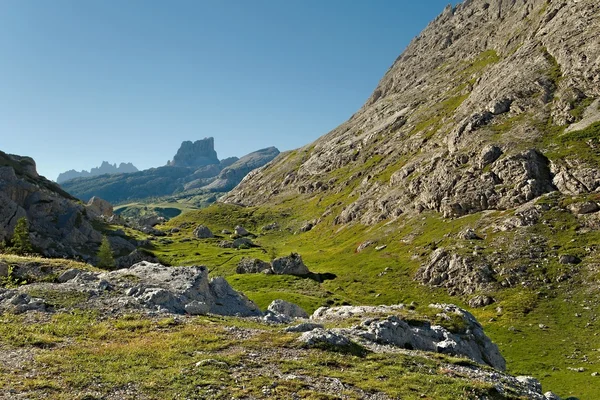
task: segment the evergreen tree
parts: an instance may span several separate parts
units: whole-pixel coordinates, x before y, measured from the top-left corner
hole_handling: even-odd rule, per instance
[[[10,249],[14,253],[22,255],[32,253],[33,251],[32,245],[30,240],[29,231],[29,227],[28,222],[26,217],[22,217],[17,221],[11,241],[12,245]]]
[[[97,266],[101,268],[112,268],[115,266],[115,262],[110,244],[106,236],[104,236],[97,254],[98,262]]]

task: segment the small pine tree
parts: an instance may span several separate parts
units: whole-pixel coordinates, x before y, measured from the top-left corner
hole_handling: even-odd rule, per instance
[[[115,262],[110,244],[106,236],[104,236],[101,243],[99,250],[97,254],[98,262],[97,266],[101,268],[107,268],[107,269],[115,267]]]
[[[28,222],[26,217],[22,217],[17,221],[11,241],[11,252],[22,255],[29,254],[33,252],[33,248],[31,242],[29,234],[29,227]]]

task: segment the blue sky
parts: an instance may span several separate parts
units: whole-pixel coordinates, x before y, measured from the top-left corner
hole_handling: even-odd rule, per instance
[[[175,0],[3,0],[0,4],[0,151],[31,156],[37,161],[39,172],[51,179],[69,169],[91,169],[105,160],[112,162],[132,162],[141,169],[164,165],[174,155],[182,141],[214,136],[218,157],[241,156],[257,149],[275,145],[283,152],[311,142],[346,120],[364,103],[388,68],[407,45],[450,2],[446,0],[409,1],[405,0]]]

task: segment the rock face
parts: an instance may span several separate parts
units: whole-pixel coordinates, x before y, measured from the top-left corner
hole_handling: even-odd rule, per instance
[[[503,210],[517,207],[555,189],[568,194],[590,193],[600,189],[600,172],[597,153],[600,114],[598,107],[600,96],[600,47],[596,39],[600,26],[600,3],[591,0],[552,2],[544,0],[469,0],[448,8],[421,33],[395,61],[365,104],[345,123],[306,147],[281,155],[268,165],[252,173],[221,201],[249,205],[276,203],[295,196],[302,202],[344,192],[348,201],[317,212],[334,214],[337,225],[358,222],[371,224],[429,210],[436,211],[450,218],[485,210]]]
[[[103,309],[116,307],[121,310],[152,311],[195,315],[211,313],[220,315],[241,316],[262,316],[262,313],[255,304],[233,289],[226,280],[220,277],[209,279],[207,268],[202,266],[186,267],[167,267],[157,263],[141,262],[128,268],[105,273],[98,273],[76,270],[69,270],[60,275],[58,284],[44,283],[36,285],[54,290],[75,291],[90,294],[89,304]],[[43,299],[32,299],[17,291],[0,293],[0,310],[13,310],[15,305],[22,306],[23,310],[38,309],[44,305]]]
[[[348,344],[350,340],[356,341],[370,347],[374,344],[395,346],[410,349],[436,352],[466,357],[481,364],[486,364],[500,370],[505,370],[506,364],[497,347],[485,334],[481,326],[472,314],[454,305],[442,304],[434,304],[429,307],[439,311],[438,316],[444,319],[457,318],[461,321],[462,326],[460,330],[452,332],[442,326],[427,322],[416,323],[401,316],[398,312],[405,309],[402,305],[370,307],[366,306],[358,307],[346,306],[330,308],[319,308],[310,318],[318,322],[338,321],[357,316],[368,315],[360,324],[348,329],[334,329],[330,331],[318,331],[314,334],[305,333],[300,339],[309,344],[329,339]]]
[[[38,175],[35,166],[35,162],[30,158],[10,155],[0,152],[0,241],[9,239],[12,235],[18,219],[22,217],[27,217],[30,228],[30,236],[33,246],[48,256],[87,256],[90,252],[94,254],[102,239],[102,235],[94,229],[83,205],[77,203],[75,199],[62,190],[59,186]]]
[[[117,164],[111,164],[106,161],[103,161],[100,167],[92,168],[89,172],[84,170],[80,171],[70,170],[60,174],[57,178],[56,182],[60,184],[72,179],[86,177],[90,177],[102,175],[107,174],[120,174],[137,172],[139,170],[131,163],[120,163],[117,167]]]
[[[172,161],[168,163],[169,166],[188,167],[202,167],[213,164],[219,164],[219,160],[216,152],[214,149],[214,138],[210,137],[193,142],[189,141],[184,141],[177,152]]]

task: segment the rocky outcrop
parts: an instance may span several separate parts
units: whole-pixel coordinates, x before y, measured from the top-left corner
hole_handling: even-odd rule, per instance
[[[415,275],[415,279],[430,286],[447,288],[451,295],[468,295],[489,289],[491,283],[495,283],[494,272],[492,267],[483,261],[472,258],[460,256],[456,254],[451,254],[443,248],[439,248],[432,252],[428,262],[419,269]]]
[[[50,291],[80,292],[90,295],[86,305],[108,313],[110,310],[159,312],[196,315],[203,314],[212,314],[236,316],[262,316],[262,311],[242,294],[237,292],[221,277],[209,279],[207,268],[202,266],[186,267],[167,267],[157,263],[141,262],[129,268],[103,273],[75,270],[64,271],[58,278],[59,283],[37,283],[33,287]],[[26,295],[29,286],[25,286],[16,291],[0,293],[0,310],[16,311],[41,310],[45,299],[32,299]],[[19,310],[13,306],[22,306]]]
[[[546,193],[558,190],[566,194],[583,194],[597,191],[600,186],[597,151],[599,144],[594,133],[600,101],[600,47],[595,39],[600,28],[600,4],[589,0],[573,2],[471,0],[447,9],[421,33],[395,61],[364,106],[342,125],[305,147],[279,156],[267,166],[253,172],[221,201],[252,206],[274,203],[297,196],[301,202],[345,193],[339,204],[318,210],[315,219],[324,213],[334,214],[336,224],[355,223],[372,224],[430,210],[451,218],[486,210],[504,210],[518,207]]]
[[[102,235],[92,226],[90,218],[87,214],[86,208],[65,192],[57,185],[38,175],[35,168],[35,162],[30,158],[10,155],[0,152],[0,241],[9,239],[12,235],[18,219],[26,216],[29,223],[31,242],[36,249],[47,256],[86,257],[95,252],[101,241]]]
[[[86,205],[86,210],[89,215],[94,218],[100,218],[108,220],[114,215],[113,210],[113,206],[108,202],[98,197],[95,196],[90,199]]]
[[[170,166],[185,167],[196,167],[194,168],[202,167],[213,164],[219,164],[219,160],[216,152],[214,149],[214,138],[210,137],[193,142],[189,141],[184,141],[177,152],[172,161],[167,164]]]
[[[104,160],[99,167],[92,168],[89,172],[84,170],[80,171],[72,170],[67,171],[58,175],[56,182],[60,184],[73,179],[78,178],[84,178],[97,176],[107,174],[120,174],[137,172],[139,170],[131,163],[120,163],[117,167],[117,164],[111,164]]]
[[[347,306],[317,309],[310,318],[315,321],[322,322],[341,321],[348,318],[363,317],[361,323],[350,328],[337,328],[327,331],[323,329],[305,333],[301,336],[300,340],[308,344],[315,344],[324,341],[334,346],[348,345],[352,340],[377,351],[376,345],[387,345],[410,349],[435,352],[465,357],[481,364],[486,364],[499,370],[506,369],[506,363],[495,344],[485,334],[482,327],[472,314],[454,305],[442,304],[436,304],[429,306],[438,312],[437,316],[442,320],[458,321],[460,328],[452,330],[428,321],[414,321],[402,315],[401,311],[407,312],[403,305],[370,307],[366,306],[357,307]]]

